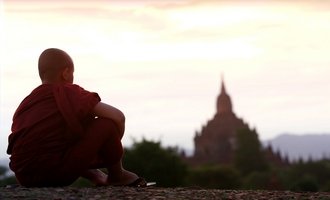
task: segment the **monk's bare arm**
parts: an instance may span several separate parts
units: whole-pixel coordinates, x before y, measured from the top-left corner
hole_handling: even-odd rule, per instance
[[[100,102],[94,107],[93,111],[96,116],[101,117],[107,118],[113,120],[118,126],[120,132],[120,136],[122,137],[124,133],[125,129],[125,117],[123,113],[118,109],[110,105]]]

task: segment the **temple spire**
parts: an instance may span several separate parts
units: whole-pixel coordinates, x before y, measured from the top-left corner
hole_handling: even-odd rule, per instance
[[[222,72],[221,74],[221,93],[227,94],[226,93],[224,81],[224,76]]]
[[[221,91],[219,97],[218,95],[217,104],[217,114],[221,114],[232,113],[232,107],[231,100],[229,96],[226,91],[225,86],[223,75],[222,73],[221,76]]]

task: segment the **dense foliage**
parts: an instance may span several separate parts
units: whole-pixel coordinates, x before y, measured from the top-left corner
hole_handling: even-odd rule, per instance
[[[135,142],[131,148],[125,150],[125,155],[123,161],[123,165],[129,170],[135,172],[143,177],[149,181],[156,181],[158,186],[172,187],[175,186],[183,185],[187,172],[187,167],[182,161],[179,156],[177,149],[173,148],[162,148],[160,142],[148,141],[144,139],[140,142]]]
[[[257,133],[248,129],[241,129],[237,131],[236,140],[236,146],[234,162],[235,168],[236,168],[240,171],[242,175],[246,175],[255,171],[265,171],[269,168],[264,157],[264,155],[262,151],[261,145],[259,141]]]

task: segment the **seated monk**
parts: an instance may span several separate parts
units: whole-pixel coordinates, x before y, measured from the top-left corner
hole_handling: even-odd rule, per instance
[[[74,63],[67,53],[59,49],[52,48],[46,50],[40,55],[38,64],[39,74],[42,84],[33,90],[20,104],[13,117],[12,132],[9,136],[9,143],[7,151],[10,155],[10,168],[14,172],[18,182],[25,187],[47,187],[66,186],[72,184],[77,178],[82,177],[86,178],[96,185],[105,186],[105,185],[122,186],[132,185],[137,186],[146,186],[145,181],[134,173],[126,170],[122,167],[123,148],[121,142],[125,128],[125,116],[121,111],[110,105],[103,103],[97,93],[90,92],[77,85],[73,84]],[[108,174],[103,173],[99,168],[107,168]]]

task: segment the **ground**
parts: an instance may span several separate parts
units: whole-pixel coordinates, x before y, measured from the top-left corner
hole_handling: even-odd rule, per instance
[[[147,199],[154,200],[166,199],[185,200],[189,199],[193,200],[230,199],[247,199],[251,200],[260,199],[268,200],[277,199],[288,200],[286,199],[295,200],[303,200],[312,199],[325,200],[330,199],[330,193],[298,193],[286,191],[265,191],[221,190],[194,188],[162,188],[156,187],[140,188],[118,187],[94,187],[78,188],[72,187],[50,188],[30,188],[18,187],[16,188],[0,188],[0,199],[20,199],[33,200],[45,199],[52,200],[92,200],[105,199],[128,200],[143,200]]]

